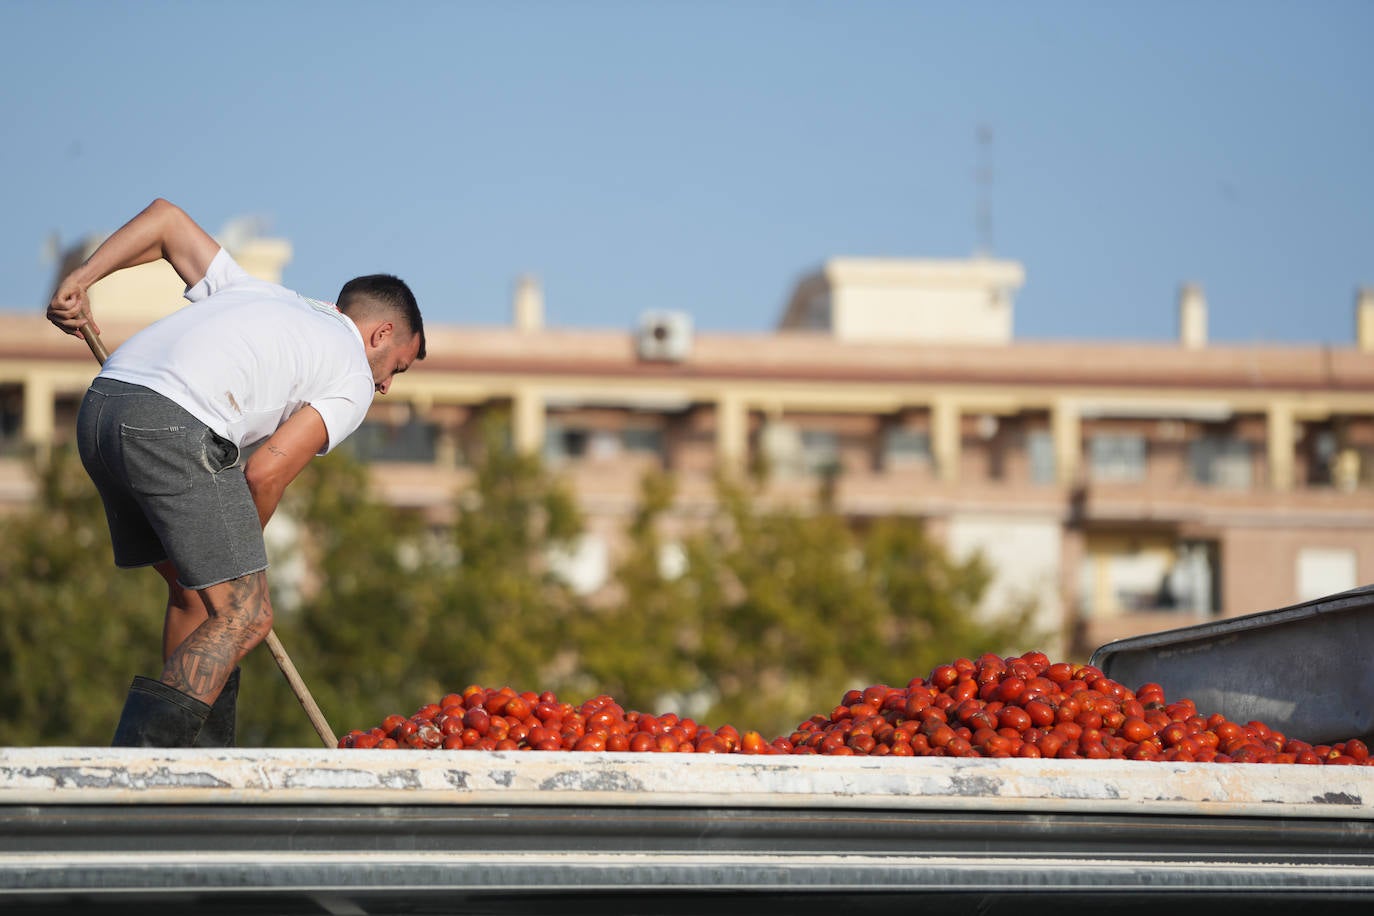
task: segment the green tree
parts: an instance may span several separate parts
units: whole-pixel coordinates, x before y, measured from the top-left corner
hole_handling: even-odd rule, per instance
[[[697,591],[701,581],[664,568],[665,540],[660,531],[661,518],[673,503],[676,489],[672,476],[656,471],[641,478],[639,505],[626,527],[626,551],[612,574],[613,593],[605,603],[585,608],[575,628],[584,693],[608,693],[627,707],[648,711],[659,710],[667,698],[700,691],[704,686],[700,660],[704,628],[703,606],[707,603]]]
[[[1036,630],[1032,624],[1038,607],[1032,597],[1020,597],[991,614],[979,609],[992,578],[992,570],[979,554],[960,562],[929,538],[920,519],[891,516],[878,519],[861,536],[864,572],[870,588],[881,595],[892,612],[883,625],[882,636],[887,647],[887,664],[876,673],[896,681],[928,673],[933,667],[962,656],[975,658],[985,652],[1018,653],[1035,648],[1047,635]]]
[[[758,491],[724,479],[717,488],[719,511],[712,530],[690,553],[694,562],[708,561],[689,574],[713,579],[700,590],[722,597],[708,606],[702,663],[720,694],[709,715],[779,732],[834,702],[846,687],[871,678],[890,655],[882,635],[893,613],[863,573],[858,542],[843,518],[831,510],[765,505]]]
[[[556,571],[550,559],[556,551],[572,551],[584,529],[581,515],[569,490],[545,469],[538,455],[520,453],[511,446],[508,419],[494,414],[481,425],[481,443],[473,464],[473,483],[458,494],[457,519],[451,535],[456,561],[444,584],[443,613],[436,616],[421,658],[427,669],[446,679],[447,689],[460,689],[470,683],[526,689],[565,689],[575,673],[577,651],[569,645],[569,626],[581,607],[581,600]]]
[[[343,449],[311,463],[288,491],[278,518],[295,529],[297,545],[272,550],[275,629],[336,733],[372,725],[391,712],[404,712],[473,681],[563,686],[573,669],[565,628],[578,602],[546,562],[549,548],[571,545],[582,528],[572,499],[534,459],[512,454],[500,421],[489,424],[473,485],[460,496],[460,519],[447,536],[461,559],[456,567],[416,513],[395,510],[374,497],[369,469]],[[152,570],[116,570],[100,500],[71,450],[53,450],[48,460],[31,464],[36,493],[32,506],[8,515],[0,532],[0,745],[105,745],[111,737],[132,674],[158,674],[165,586]],[[240,746],[315,746],[320,741],[265,646],[246,657],[239,709]],[[285,600],[283,570],[299,559],[308,570],[298,602]]]
[[[167,590],[155,571],[116,569],[100,499],[72,450],[54,449],[47,460],[31,466],[37,492],[32,506],[8,516],[0,530],[0,745],[106,745],[111,739],[132,674],[155,676],[161,671],[161,628]],[[275,629],[336,732],[373,723],[412,697],[417,705],[433,686],[416,664],[430,619],[441,610],[440,579],[423,547],[423,529],[417,517],[389,508],[372,496],[366,467],[341,452],[313,462],[290,489],[280,512],[298,525],[311,582],[299,607],[278,604]],[[316,746],[320,741],[265,646],[246,657],[239,706],[240,746]],[[292,552],[273,551],[273,567],[283,566]],[[274,594],[282,585],[274,568]]]
[[[45,460],[30,465],[36,488],[35,503],[6,517],[0,529],[0,745],[107,745],[112,737],[133,674],[157,675],[161,669],[161,628],[166,602],[166,587],[153,570],[124,571],[116,569],[101,502],[72,449],[52,449]]]
[[[722,479],[717,486],[717,508],[704,531],[685,537],[686,572],[674,579],[658,571],[656,522],[668,503],[663,482],[646,482],[639,513],[628,530],[635,546],[616,574],[625,601],[608,612],[590,615],[591,629],[581,640],[588,675],[620,688],[640,708],[655,709],[665,696],[706,698],[705,720],[782,733],[813,712],[827,711],[847,688],[882,682],[901,683],[957,656],[1010,649],[1035,638],[1027,627],[1033,607],[1019,605],[991,618],[977,609],[991,576],[982,560],[955,561],[927,537],[917,519],[884,519],[858,530],[821,500],[813,507],[768,505],[759,487]]]

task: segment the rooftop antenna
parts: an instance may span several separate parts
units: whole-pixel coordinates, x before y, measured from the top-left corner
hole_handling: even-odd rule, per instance
[[[977,163],[975,171],[975,180],[977,192],[976,235],[976,254],[981,257],[990,256],[992,252],[993,232],[991,199],[992,171],[992,151],[993,133],[991,127],[981,123],[976,129],[977,149]]]

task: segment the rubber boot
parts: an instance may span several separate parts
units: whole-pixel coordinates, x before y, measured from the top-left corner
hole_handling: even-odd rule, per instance
[[[210,711],[211,706],[156,680],[135,676],[111,745],[118,747],[193,747]]]
[[[194,744],[195,747],[205,748],[216,747],[234,747],[236,732],[236,703],[239,687],[241,669],[236,667],[227,680],[220,694],[211,707],[209,714]]]

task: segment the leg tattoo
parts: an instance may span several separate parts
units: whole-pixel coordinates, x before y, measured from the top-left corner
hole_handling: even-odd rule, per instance
[[[272,623],[272,610],[269,599],[265,572],[257,572],[200,591],[209,617],[170,654],[163,672],[163,682],[207,703],[213,703],[233,669],[248,652],[266,637]]]

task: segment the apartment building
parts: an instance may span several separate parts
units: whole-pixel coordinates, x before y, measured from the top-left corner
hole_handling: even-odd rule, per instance
[[[1015,295],[1024,280],[1020,264],[998,260],[834,259],[798,283],[774,332],[696,333],[690,315],[649,311],[633,329],[588,330],[545,327],[541,289],[528,277],[516,283],[508,327],[429,326],[429,355],[376,404],[352,446],[376,467],[379,489],[390,503],[428,513],[437,525],[455,510],[451,495],[469,476],[466,457],[486,413],[509,410],[517,446],[539,452],[569,481],[588,517],[588,534],[563,567],[576,586],[593,592],[607,580],[643,471],[659,467],[676,475],[680,495],[669,525],[687,531],[710,507],[714,471],[768,465],[770,499],[807,501],[826,480],[838,509],[859,523],[885,513],[918,516],[957,555],[981,550],[998,573],[986,603],[991,610],[1026,594],[1039,601],[1041,628],[1061,634],[1055,650],[1083,653],[1112,638],[1272,608],[1374,581],[1374,290],[1356,294],[1354,339],[1348,347],[1209,344],[1204,291],[1188,284],[1179,291],[1179,339],[1165,343],[1017,341],[1011,331]],[[31,499],[18,452],[70,437],[77,404],[95,368],[81,341],[54,333],[37,310],[0,315],[0,506]],[[91,294],[109,347],[179,304],[180,284],[164,265],[150,265],[99,283]],[[248,236],[230,247],[249,271],[276,280],[290,255],[289,244]]]

